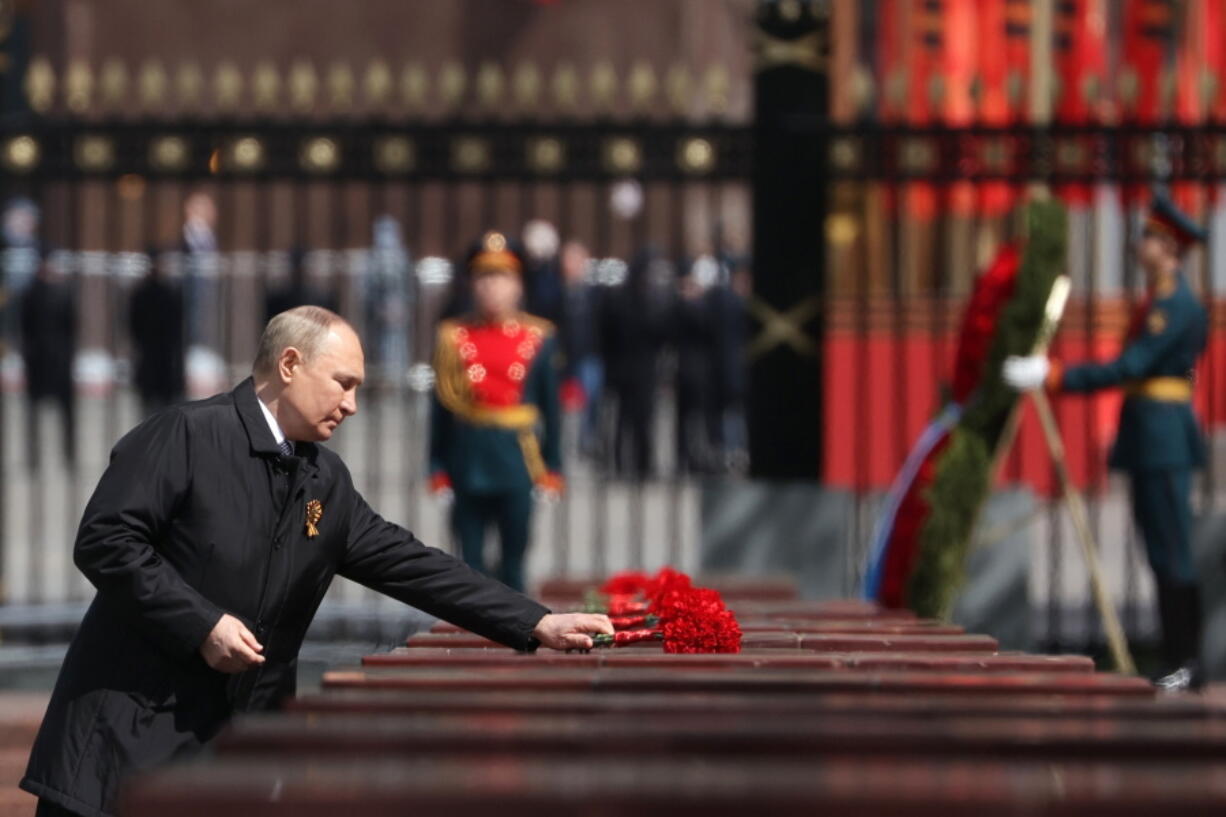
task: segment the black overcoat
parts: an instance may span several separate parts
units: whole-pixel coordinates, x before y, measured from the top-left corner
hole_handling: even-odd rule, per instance
[[[192,753],[210,740],[234,712],[270,709],[295,691],[296,656],[308,626],[334,575],[341,575],[519,650],[535,649],[534,626],[548,610],[438,550],[424,546],[411,533],[380,518],[359,495],[338,455],[318,445],[298,443],[295,457],[281,457],[249,378],[231,392],[157,413],[121,439],[85,511],[74,549],[74,561],[99,590],[69,647],[21,787],[89,817],[113,814],[118,785],[127,773]],[[224,612],[240,617],[263,645],[267,663],[234,676],[210,669],[197,650]],[[315,537],[307,536],[306,507],[314,499],[323,506]]]

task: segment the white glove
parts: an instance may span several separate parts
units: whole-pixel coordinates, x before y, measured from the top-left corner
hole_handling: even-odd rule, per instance
[[[1029,391],[1041,388],[1044,384],[1051,368],[1050,361],[1045,356],[1036,355],[1032,356],[1009,356],[1002,365],[1002,379],[1008,385],[1018,391]]]

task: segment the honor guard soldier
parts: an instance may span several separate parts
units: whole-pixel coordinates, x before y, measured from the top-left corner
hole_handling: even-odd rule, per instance
[[[435,350],[436,389],[432,409],[430,452],[431,488],[436,494],[453,492],[452,528],[467,564],[485,571],[483,554],[486,528],[497,526],[501,547],[501,564],[496,576],[512,588],[522,589],[534,489],[554,497],[561,492],[559,383],[556,365],[556,334],[552,323],[521,311],[523,259],[502,233],[489,232],[469,254],[467,264],[473,299],[473,313],[440,323]]]
[[[1044,357],[1010,357],[1001,372],[1006,382],[1020,390],[1046,387],[1067,392],[1088,392],[1120,386],[1125,394],[1109,465],[1129,475],[1133,516],[1142,535],[1157,587],[1164,657],[1168,665],[1157,684],[1168,690],[1198,688],[1203,682],[1199,659],[1202,613],[1191,550],[1190,473],[1206,464],[1206,447],[1192,409],[1193,370],[1206,345],[1207,313],[1179,271],[1184,252],[1206,238],[1203,230],[1161,195],[1154,202],[1137,249],[1138,260],[1147,277],[1147,293],[1135,312],[1122,353],[1114,361],[1065,367]]]

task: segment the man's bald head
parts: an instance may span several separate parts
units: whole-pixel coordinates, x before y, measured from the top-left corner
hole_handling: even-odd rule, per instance
[[[285,349],[292,347],[297,349],[303,361],[309,361],[316,353],[331,328],[338,324],[352,330],[351,326],[339,315],[323,307],[309,305],[292,308],[273,317],[266,326],[260,338],[252,371],[256,377],[269,377],[275,373],[279,357]]]
[[[286,311],[271,320],[262,335],[253,371],[257,394],[273,414],[285,435],[293,441],[326,441],[344,419],[357,411],[356,391],[364,379],[364,362],[360,340],[351,326],[336,314],[320,307],[306,306]]]

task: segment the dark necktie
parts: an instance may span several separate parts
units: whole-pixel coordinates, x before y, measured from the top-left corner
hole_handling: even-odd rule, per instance
[[[288,457],[293,455],[294,451],[293,443],[287,440],[283,440],[279,443],[279,447],[283,455]]]

